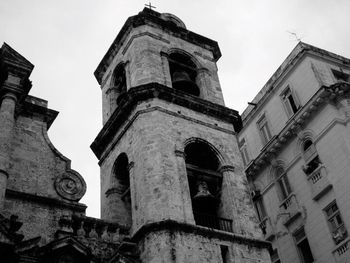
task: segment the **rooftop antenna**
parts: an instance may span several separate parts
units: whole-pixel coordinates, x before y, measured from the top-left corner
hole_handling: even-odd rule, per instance
[[[300,42],[302,39],[302,37],[300,37],[296,34],[298,33],[292,32],[287,30],[287,34],[288,33],[294,37],[297,42]]]
[[[150,1],[148,4],[145,4],[146,7],[152,10],[153,7],[154,9],[157,7],[153,6],[152,5]]]

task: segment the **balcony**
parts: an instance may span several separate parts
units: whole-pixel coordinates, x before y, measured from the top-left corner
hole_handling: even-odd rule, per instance
[[[316,169],[309,175],[307,176],[311,187],[311,191],[313,200],[317,201],[318,200],[332,188],[332,184],[329,181],[327,177],[327,173],[326,168],[322,165]]]
[[[263,232],[265,240],[271,241],[274,237],[275,235],[275,231],[273,226],[269,217],[265,217],[259,224],[259,225]]]
[[[284,218],[283,224],[287,226],[292,222],[300,215],[301,215],[301,209],[297,201],[295,194],[291,193],[285,200],[284,199],[280,205],[279,213],[278,216]]]
[[[232,224],[232,220],[218,217],[211,215],[198,213],[194,213],[194,217],[196,224],[197,225],[198,225],[210,228],[224,231],[229,232],[233,232]]]
[[[336,262],[340,263],[344,263],[348,262],[349,254],[349,248],[350,248],[349,244],[350,239],[348,238],[343,241],[344,242],[339,243],[333,251],[334,252],[332,252],[336,260]]]

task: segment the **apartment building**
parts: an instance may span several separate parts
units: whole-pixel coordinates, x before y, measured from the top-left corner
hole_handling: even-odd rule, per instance
[[[242,115],[243,127],[238,136],[240,150],[245,164],[245,170],[251,189],[251,194],[265,239],[272,242],[273,250],[271,257],[273,262],[293,263],[298,262],[304,263],[315,262],[321,263],[342,262],[350,262],[349,240],[350,220],[350,98],[349,92],[350,60],[335,54],[304,43],[300,42],[273,75],[252,101]]]

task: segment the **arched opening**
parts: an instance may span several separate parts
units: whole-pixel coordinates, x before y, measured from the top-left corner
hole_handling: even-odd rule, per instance
[[[115,191],[115,195],[110,196],[115,196],[113,201],[110,205],[117,206],[112,209],[116,211],[118,220],[128,226],[132,225],[131,224],[131,202],[130,185],[129,162],[127,155],[125,153],[121,153],[117,158],[113,166],[112,181],[114,181],[114,186],[112,186]]]
[[[113,75],[112,88],[114,92],[113,100],[114,99],[115,99],[118,106],[120,103],[120,101],[124,94],[126,93],[127,89],[126,80],[126,76],[125,69],[123,64],[119,64],[114,71]]]
[[[170,54],[168,58],[171,77],[172,83],[173,88],[190,94],[196,96],[200,96],[200,90],[196,82],[197,73],[195,64],[190,57],[184,54],[177,52]]]
[[[312,173],[314,171],[321,165],[321,161],[320,160],[315,146],[311,139],[306,139],[303,144],[302,147],[302,152],[305,163],[305,166],[303,166],[303,171],[308,175]]]
[[[218,171],[220,164],[219,160],[216,154],[208,144],[198,141],[196,141],[189,144],[185,147],[186,165],[193,211],[194,217],[196,224],[208,227],[229,231],[231,226],[229,220],[226,220],[219,217],[218,210],[221,200],[222,175]],[[225,229],[225,224],[230,227],[226,228]]]

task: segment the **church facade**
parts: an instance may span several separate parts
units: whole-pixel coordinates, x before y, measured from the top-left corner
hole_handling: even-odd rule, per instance
[[[237,111],[225,107],[215,64],[221,55],[217,42],[189,31],[181,20],[174,15],[156,12],[146,8],[138,14],[128,19],[95,71],[96,78],[101,88],[103,103],[103,127],[90,147],[99,160],[101,181],[101,219],[86,217],[85,212],[86,206],[78,202],[87,190],[82,175],[70,168],[70,161],[53,146],[47,135],[47,131],[57,115],[56,111],[49,109],[45,100],[28,95],[31,88],[30,76],[33,65],[5,43],[1,48],[0,89],[1,100],[0,113],[0,254],[8,262],[237,262],[270,262],[270,242],[264,241],[252,203],[236,136],[242,127],[242,120]]]

